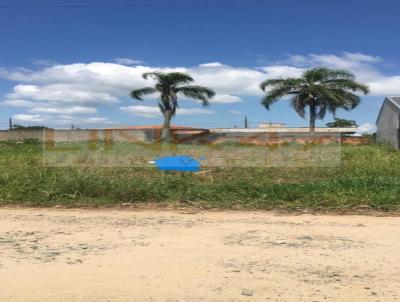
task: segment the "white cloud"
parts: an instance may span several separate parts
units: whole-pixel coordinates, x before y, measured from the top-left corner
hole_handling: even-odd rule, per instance
[[[17,95],[29,97],[37,93],[38,91],[39,90],[37,86],[33,85],[18,85],[14,87],[14,93]]]
[[[122,111],[130,114],[136,116],[148,117],[151,118],[161,116],[160,110],[159,107],[153,106],[133,105],[134,106],[120,107]]]
[[[114,61],[114,62],[118,64],[125,65],[132,65],[141,64],[144,62],[140,60],[137,60],[129,58],[116,58],[112,60]]]
[[[242,114],[242,112],[237,110],[231,110],[229,111],[231,114],[235,114],[238,115]]]
[[[322,65],[336,68],[349,69],[355,70],[353,69],[365,68],[366,64],[378,62],[380,60],[374,57],[361,54],[353,54],[345,53],[341,56],[335,55],[316,55],[314,54],[309,56],[310,63],[316,63]]]
[[[65,127],[73,124],[76,126],[86,126],[84,125],[92,126],[98,124],[113,124],[113,122],[108,119],[104,117],[82,117],[78,118],[74,116],[66,114],[56,115],[25,114],[24,114],[17,114],[12,117],[15,123],[21,123],[31,125],[43,124],[58,128],[59,127]]]
[[[303,56],[299,55],[289,56],[288,62],[303,68],[307,68],[317,66],[324,66],[332,68],[346,69],[354,73],[359,81],[366,84],[370,87],[370,94],[378,96],[393,95],[400,94],[400,75],[393,75],[389,76],[384,74],[379,70],[379,66],[378,64],[383,62],[382,58],[361,53],[353,53],[345,52],[340,55],[328,54],[324,54],[320,55],[314,54]]]
[[[105,92],[90,91],[87,89],[79,89],[78,87],[65,84],[57,84],[37,86],[38,85],[20,85],[15,86],[13,92],[6,96],[10,99],[28,99],[36,101],[44,101],[81,104],[109,104],[118,102],[117,97]]]
[[[160,107],[154,106],[132,105],[134,106],[120,107],[122,111],[134,116],[138,116],[151,118],[158,117],[162,115],[159,108]],[[180,115],[187,115],[208,114],[214,114],[215,112],[211,110],[202,108],[178,108],[177,110],[177,114]]]
[[[194,68],[187,71],[193,75],[198,84],[213,88],[218,94],[237,95],[261,95],[262,93],[258,84],[268,76],[264,72],[250,68],[244,68],[228,66],[222,66],[216,68],[202,67]]]
[[[305,69],[316,66],[327,66],[333,68],[345,68],[355,73],[358,80],[370,86],[372,95],[393,95],[400,94],[400,74],[387,75],[380,71],[379,66],[383,60],[379,57],[366,54],[345,52],[341,54],[322,54],[296,55],[290,56],[285,63],[256,67],[241,67],[225,65],[220,62],[211,62],[191,67],[164,67],[135,65],[131,66],[125,65],[137,63],[135,59],[123,58],[117,58],[115,63],[103,62],[81,63],[47,66],[34,70],[23,68],[6,69],[0,67],[0,77],[17,82],[12,91],[6,95],[2,105],[27,108],[27,113],[48,113],[57,114],[61,108],[80,107],[97,108],[101,106],[115,106],[120,100],[127,99],[130,91],[135,88],[151,85],[155,82],[141,78],[144,72],[158,71],[165,72],[177,71],[191,74],[198,85],[208,86],[214,89],[217,93],[211,103],[231,103],[240,102],[246,96],[260,96],[264,93],[259,88],[259,83],[266,79],[280,77],[299,77]],[[134,107],[134,113],[152,117],[160,115],[154,111],[149,112],[140,107]],[[178,114],[189,114],[188,111],[181,109]],[[68,113],[74,115],[78,111]],[[204,114],[207,109],[201,109]]]
[[[262,69],[266,74],[266,78],[279,78],[296,77],[300,77],[305,70],[304,68],[300,68],[288,66],[280,65],[278,66],[267,66],[262,68]]]
[[[57,116],[57,123],[54,124],[60,124],[58,125],[69,124],[82,125],[103,124],[113,124],[115,123],[111,121],[107,118],[103,117],[91,116],[93,117],[79,117],[79,118],[72,115],[64,114]],[[52,118],[51,121],[55,122],[53,117],[49,117],[47,118]]]
[[[162,68],[146,66],[127,66],[111,63],[94,62],[86,64],[80,64],[59,65],[50,67],[37,71],[24,70],[19,69],[9,70],[0,69],[0,76],[12,80],[20,82],[25,82],[38,88],[43,87],[47,87],[52,90],[62,89],[64,87],[69,90],[99,93],[107,93],[117,98],[122,97],[126,97],[131,89],[138,87],[151,85],[152,81],[147,81],[142,78],[142,74],[146,72],[156,71],[169,72],[173,71],[190,73],[195,79],[197,84],[212,87],[218,94],[243,95],[260,95],[261,92],[258,87],[259,82],[266,78],[267,74],[259,70],[251,68],[231,67],[233,66],[223,65],[215,67],[205,66],[199,66],[191,68],[183,67],[170,68],[166,67]],[[37,91],[31,91],[32,94]]]
[[[46,117],[44,116],[39,115],[21,114],[17,114],[13,116],[14,121],[19,122],[30,122],[28,123],[35,122],[42,122],[46,121]]]
[[[299,66],[309,66],[311,65],[316,66],[321,65],[329,67],[338,68],[350,69],[362,67],[366,64],[373,64],[381,62],[382,60],[381,58],[376,56],[372,56],[360,53],[354,53],[344,52],[340,55],[330,54],[320,54],[298,55],[289,55],[288,62],[294,65]]]
[[[135,88],[151,85],[152,81],[147,81],[142,78],[142,73],[156,71],[169,72],[173,71],[190,73],[194,78],[197,84],[213,88],[220,95],[240,96],[245,95],[263,95],[258,86],[261,81],[267,78],[276,76],[278,71],[272,68],[267,68],[267,72],[252,68],[233,67],[219,63],[208,63],[190,68],[186,67],[162,68],[146,66],[126,66],[113,63],[94,62],[86,64],[80,63],[47,67],[37,71],[22,69],[16,69],[10,70],[0,69],[0,76],[20,83],[14,87],[14,91],[8,95],[8,98],[33,100],[38,101],[52,101],[65,102],[82,105],[95,104],[101,105],[115,103],[121,98],[126,98],[131,90]],[[284,75],[284,71],[279,71],[279,75]],[[292,69],[287,75],[293,75]]]
[[[4,105],[15,107],[32,107],[32,106],[34,103],[33,102],[21,99],[8,99],[2,102],[3,106]]]
[[[363,123],[358,127],[356,132],[355,134],[356,136],[360,136],[364,134],[372,134],[376,132],[376,125],[369,123]]]
[[[189,115],[206,114],[212,114],[216,113],[212,110],[200,108],[178,108],[177,110],[177,114],[180,115]]]
[[[76,106],[72,106],[70,107],[34,107],[29,110],[29,112],[36,113],[59,114],[92,114],[97,112],[96,108],[90,107]]]
[[[199,67],[220,67],[225,66],[225,65],[219,62],[210,62],[212,63],[199,64]]]
[[[384,76],[380,76],[367,82],[370,88],[371,92],[371,94],[384,96],[393,95],[400,95],[400,76],[394,76],[388,77]]]
[[[113,123],[106,118],[102,117],[89,117],[82,121],[90,124],[94,123],[109,124]]]
[[[211,103],[222,103],[220,104],[235,103],[242,102],[242,100],[240,97],[232,95],[224,94],[217,94],[211,99]]]

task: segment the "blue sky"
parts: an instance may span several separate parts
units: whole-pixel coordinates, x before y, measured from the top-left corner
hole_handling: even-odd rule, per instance
[[[206,110],[193,101],[181,100],[181,110],[174,123],[209,127],[241,125],[246,114],[252,126],[264,121],[283,122],[293,126],[307,126],[307,120],[300,119],[285,100],[276,104],[268,112],[259,104],[261,95],[257,87],[261,80],[271,77],[298,76],[306,68],[322,65],[335,68],[346,68],[354,72],[359,80],[371,85],[371,94],[363,99],[363,104],[351,112],[338,112],[338,116],[357,120],[359,124],[374,123],[384,95],[400,95],[400,57],[398,37],[400,26],[398,22],[399,1],[323,0],[272,1],[261,0],[233,1],[221,0],[207,1],[149,0],[145,1],[121,0],[83,0],[79,1],[51,0],[2,0],[0,4],[0,29],[2,40],[0,51],[0,127],[6,127],[9,117],[13,116],[15,122],[23,124],[44,124],[67,128],[70,124],[101,127],[107,125],[160,123],[161,118],[155,109],[156,100],[152,98],[140,103],[127,98],[130,89],[150,84],[139,78],[142,72],[160,69],[190,72],[200,84],[208,85],[217,91],[218,97]],[[329,114],[320,126],[333,119]]]

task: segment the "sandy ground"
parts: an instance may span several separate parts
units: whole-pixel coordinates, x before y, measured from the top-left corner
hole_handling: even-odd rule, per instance
[[[392,217],[345,216],[317,216],[313,215],[283,216],[260,212],[214,212],[94,210],[9,209],[3,207],[0,211],[0,301],[31,302],[89,302],[194,301],[396,301],[400,299],[400,218]]]

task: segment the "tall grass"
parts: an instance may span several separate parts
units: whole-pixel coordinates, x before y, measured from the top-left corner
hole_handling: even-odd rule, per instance
[[[89,206],[110,205],[131,202],[185,203],[196,206],[226,208],[254,208],[271,209],[276,208],[299,209],[350,209],[360,206],[367,206],[379,210],[398,210],[400,206],[400,153],[378,145],[358,146],[342,146],[342,167],[330,168],[322,167],[282,168],[214,168],[211,172],[199,175],[188,173],[162,173],[154,168],[59,168],[42,166],[41,153],[41,145],[34,142],[24,142],[23,144],[7,143],[0,143],[0,203],[6,205],[23,205],[46,206],[58,205],[73,206]]]

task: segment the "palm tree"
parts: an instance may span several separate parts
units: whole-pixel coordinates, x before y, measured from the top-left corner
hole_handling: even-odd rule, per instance
[[[355,77],[351,72],[343,70],[336,70],[325,68],[313,68],[304,72],[301,78],[269,79],[261,83],[260,88],[265,92],[267,88],[271,88],[262,99],[262,103],[268,111],[270,106],[279,99],[284,97],[291,96],[291,104],[299,115],[303,118],[305,117],[305,112],[307,105],[309,108],[309,122],[310,132],[315,132],[315,119],[323,119],[327,111],[331,112],[334,116],[338,108],[349,110],[353,109],[361,102],[361,97],[354,93],[361,92],[366,95],[369,91],[368,86],[356,82]]]
[[[178,93],[188,98],[201,101],[203,106],[209,105],[209,101],[216,93],[211,89],[206,87],[194,85],[187,85],[195,81],[190,75],[185,73],[175,72],[168,73],[156,72],[143,73],[143,79],[152,79],[156,81],[154,87],[145,87],[131,91],[130,96],[135,99],[139,100],[143,100],[142,97],[148,95],[158,93],[160,97],[158,105],[164,117],[163,129],[162,130],[161,140],[165,142],[170,142],[170,127],[171,119],[175,116],[178,105]]]

